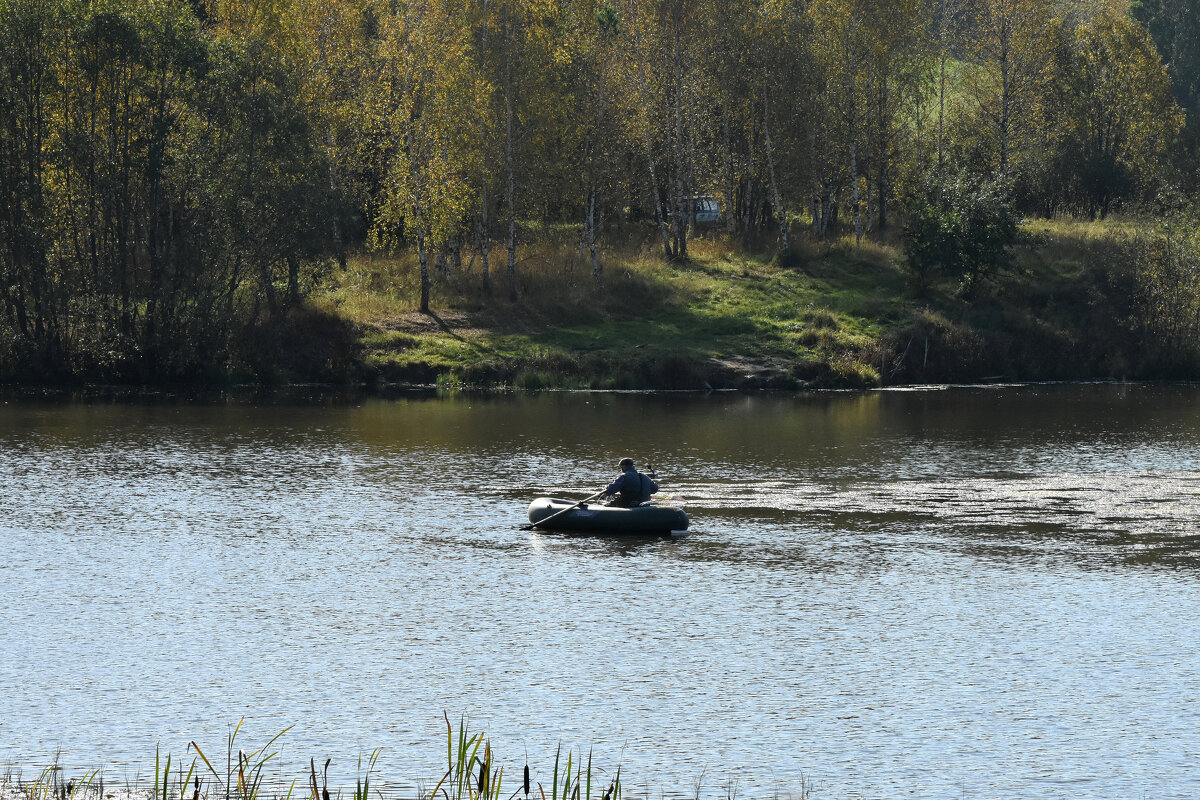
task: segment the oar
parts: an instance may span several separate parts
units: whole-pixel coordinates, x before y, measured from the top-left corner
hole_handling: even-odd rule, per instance
[[[520,526],[520,530],[532,530],[567,512],[572,510],[585,503],[603,496],[605,492],[602,490],[593,495],[577,502],[566,508],[552,514],[536,523],[532,523]]]

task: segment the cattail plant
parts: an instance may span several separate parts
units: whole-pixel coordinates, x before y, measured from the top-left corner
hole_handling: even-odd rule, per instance
[[[528,800],[591,800],[597,784],[592,755],[568,749],[564,760],[561,745],[556,749],[549,796],[541,782],[536,782],[526,754],[521,783],[507,796],[501,795],[504,770],[484,733],[470,733],[464,716],[455,727],[444,712],[446,731],[446,769],[431,793],[418,788],[417,800],[517,800],[519,795]],[[275,735],[263,747],[251,750],[237,746],[243,719],[228,733],[224,770],[220,772],[196,741],[188,742],[187,751],[196,753],[186,768],[169,753],[164,756],[156,747],[153,791],[131,789],[139,800],[292,800],[296,784],[294,779],[286,790],[266,785],[266,768],[279,756],[275,744],[290,728]],[[17,782],[21,792],[20,800],[104,800],[103,780],[97,770],[77,780],[64,778],[56,756],[55,762],[30,783]],[[377,749],[358,757],[358,770],[351,800],[369,800],[381,751]],[[327,783],[331,759],[325,761],[321,773],[317,772],[315,758],[310,758],[309,773],[303,780],[308,783],[306,800],[342,800],[341,791],[332,797]],[[621,800],[621,768],[596,800]],[[206,780],[215,788],[202,792]],[[376,787],[377,800],[385,800]]]
[[[238,749],[235,768],[234,752],[237,736],[244,721],[243,717],[227,737],[227,754],[224,780],[195,741],[189,742],[188,749],[194,749],[207,768],[218,785],[221,793],[219,800],[258,800],[263,787],[265,766],[279,754],[271,749],[282,736],[289,731],[290,727],[279,732],[262,747],[248,753],[243,749]],[[287,792],[285,800],[290,800],[295,786],[294,780]]]

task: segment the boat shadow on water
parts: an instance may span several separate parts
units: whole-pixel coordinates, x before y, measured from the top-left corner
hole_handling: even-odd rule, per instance
[[[691,534],[691,530],[657,532],[653,531],[629,532],[621,533],[562,530],[534,528],[534,533],[550,536],[558,538],[600,540],[610,540],[624,542],[635,542],[639,541],[652,542],[663,540],[675,540],[688,538]]]
[[[654,547],[669,547],[672,543],[686,541],[690,533],[686,531],[672,535],[668,533],[625,533],[621,534],[535,529],[529,532],[536,549],[546,548],[554,549],[559,545],[577,552],[587,552],[596,555],[625,557],[642,553]]]

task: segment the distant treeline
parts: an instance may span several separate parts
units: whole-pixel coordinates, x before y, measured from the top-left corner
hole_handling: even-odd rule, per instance
[[[576,223],[597,277],[604,232],[617,220],[646,225],[667,258],[686,258],[699,197],[717,198],[728,235],[776,239],[785,258],[794,226],[810,225],[814,236],[889,228],[901,210],[954,182],[994,183],[1015,213],[1104,215],[1115,209],[1170,204],[1196,191],[1200,21],[1189,0],[1151,0],[1138,4],[995,0],[0,0],[0,375],[136,380],[190,379],[252,362],[263,331],[287,325],[308,290],[352,248],[413,248],[419,260],[425,308],[431,282],[460,268],[464,249],[473,253],[484,290],[517,301],[520,233],[534,223]]]

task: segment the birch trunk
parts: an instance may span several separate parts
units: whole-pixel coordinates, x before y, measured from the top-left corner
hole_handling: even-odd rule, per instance
[[[338,214],[330,214],[331,228],[337,258],[340,269],[345,270],[347,265],[347,254]],[[331,192],[336,196],[340,189],[340,183],[337,168],[337,160],[331,156],[329,166],[329,182]],[[327,133],[327,142],[331,152],[335,149],[335,141],[333,131],[331,128]]]
[[[490,247],[490,226],[488,208],[487,189],[485,184],[481,192],[481,208],[479,229],[480,241],[480,248],[482,260],[481,272],[483,292],[490,297],[492,291],[489,259]]]
[[[790,248],[786,216],[783,208],[776,178],[772,143],[769,130],[767,93],[768,83],[764,73],[763,88],[763,121],[764,141],[773,206],[780,230],[780,255],[786,257],[789,253]]]
[[[509,300],[515,303],[518,299],[515,263],[516,240],[515,205],[514,144],[512,102],[513,87],[512,83],[511,28],[507,23],[505,27],[506,46],[505,69],[505,108],[506,142],[507,198],[508,222],[508,253],[507,268],[509,287]]]
[[[594,279],[598,280],[600,276],[600,268],[597,255],[595,225],[595,220],[596,200],[597,190],[593,186],[589,191],[588,214],[587,226],[588,232],[588,243],[592,267],[592,275]]]
[[[667,259],[672,259],[674,255],[666,222],[663,216],[660,189],[656,175],[655,164],[649,131],[649,119],[644,119],[640,121],[642,147],[647,163],[653,207],[656,223],[663,242],[664,254]],[[643,56],[645,52],[640,35],[634,34],[634,46],[639,54],[637,59],[639,76],[643,85],[648,87],[649,81]]]
[[[690,193],[698,184],[695,172],[695,160],[693,156],[697,149],[695,125],[696,117],[695,113],[688,113],[686,117],[684,161],[686,168],[685,174],[686,178],[685,186]],[[685,194],[688,212],[687,221],[688,225],[686,234],[689,238],[694,236],[697,228],[695,215],[696,211],[696,201]],[[696,109],[699,100],[693,96],[689,100],[687,105],[688,109]]]
[[[674,258],[674,252],[671,248],[671,235],[667,233],[667,226],[666,219],[662,218],[662,199],[659,193],[659,181],[654,174],[654,156],[650,155],[650,143],[649,134],[643,134],[643,145],[646,150],[646,161],[650,174],[650,190],[654,203],[654,220],[659,226],[659,233],[662,237],[662,250],[668,258]]]
[[[725,226],[727,234],[731,236],[736,233],[737,223],[737,218],[734,212],[736,192],[732,153],[728,101],[722,101],[722,108],[723,160],[725,189]]]
[[[846,95],[848,107],[848,130],[851,186],[855,227],[856,245],[861,243],[863,232],[858,181],[857,151],[856,146],[857,132],[857,108],[855,86],[855,79],[858,69],[857,53],[853,42],[854,26],[852,21],[846,53]]]
[[[675,257],[682,260],[687,260],[687,216],[684,206],[686,198],[682,109],[682,78],[683,74],[681,37],[679,28],[680,22],[677,15],[674,21],[674,84],[672,88],[672,103],[674,115],[674,126],[673,147],[675,159],[675,178],[674,219]]]
[[[874,204],[874,183],[872,179],[872,165],[869,156],[863,171],[865,187],[866,191],[864,209],[864,231],[869,233],[872,229]],[[868,155],[871,151],[870,143],[869,142],[867,148]]]
[[[877,139],[878,143],[877,164],[878,227],[880,231],[885,230],[887,225],[887,172],[889,159],[890,143],[888,127],[888,83],[886,73],[880,78],[880,89],[877,102],[877,118],[878,124]]]
[[[808,138],[808,158],[810,166],[812,201],[812,231],[819,237],[823,237],[823,232],[821,224],[820,181],[817,175],[817,171],[815,154],[816,148],[815,141],[816,135],[815,126],[810,128]]]
[[[852,197],[855,227],[856,244],[861,244],[863,233],[863,228],[861,216],[860,197],[858,182],[858,172],[856,154],[856,134],[855,115],[852,107],[849,124],[849,149],[852,190]],[[853,108],[853,94],[851,94],[851,104]]]
[[[1000,143],[1000,175],[1005,175],[1007,170],[1009,141],[1011,90],[1010,38],[1006,22],[1001,30],[1000,66],[1001,72],[1001,101],[999,133]]]
[[[488,194],[488,179],[486,176],[481,183],[480,200],[480,214],[478,230],[480,251],[482,260],[481,269],[481,281],[484,294],[490,297],[492,292],[489,257],[490,249],[490,228]],[[488,51],[488,37],[490,18],[490,0],[482,0],[482,19],[479,61],[481,69],[485,68]],[[485,152],[489,151],[487,131],[488,125],[486,118],[480,122],[484,132]],[[492,158],[488,157],[487,162],[490,167]]]
[[[869,110],[864,114],[863,123],[865,137],[864,148],[865,162],[862,166],[863,183],[865,184],[865,201],[863,205],[864,212],[863,226],[864,232],[872,231],[874,204],[874,183],[873,178],[878,165],[874,162],[880,146],[875,137],[875,127]],[[868,109],[871,107],[870,98],[868,94]]]
[[[594,89],[593,94],[594,98],[593,141],[588,153],[589,190],[588,194],[587,219],[588,247],[591,261],[593,278],[598,281],[601,271],[598,259],[596,243],[596,208],[598,200],[598,176],[603,168],[603,162],[597,158],[603,156],[602,144],[604,133],[604,117],[605,97],[603,80],[598,80],[593,85]]]
[[[942,170],[944,165],[944,128],[946,81],[946,71],[947,57],[943,40],[939,72],[939,98],[937,144],[937,159],[939,174]]]
[[[428,266],[428,256],[424,231],[422,225],[418,228],[417,237],[421,284],[420,305],[420,312],[429,313],[430,291],[430,278]]]
[[[886,161],[880,163],[880,170],[878,178],[878,210],[879,230],[884,231],[887,227],[887,166]]]

